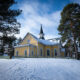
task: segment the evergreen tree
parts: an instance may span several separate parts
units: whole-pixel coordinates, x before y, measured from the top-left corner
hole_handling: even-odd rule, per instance
[[[22,42],[22,39],[21,36],[18,40],[18,44]]]
[[[14,36],[14,35],[19,33],[20,25],[21,24],[17,21],[16,17],[20,15],[22,11],[18,9],[19,10],[13,10],[12,11],[11,6],[16,3],[14,0],[0,0],[0,33],[1,35],[0,36],[3,38],[1,38],[3,41],[3,46],[5,46],[5,45],[8,41],[9,46],[12,44],[15,39],[13,38],[12,40],[12,36]]]
[[[61,18],[59,28],[58,26],[59,33],[62,37],[62,41],[65,42],[71,39],[72,39],[73,43],[74,41],[74,47],[76,59],[78,57],[76,43],[77,39],[79,42],[80,38],[80,5],[76,3],[71,3],[73,4],[68,4],[68,5],[64,7],[63,11],[61,13]]]

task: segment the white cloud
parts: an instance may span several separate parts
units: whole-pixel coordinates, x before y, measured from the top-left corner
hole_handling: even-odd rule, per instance
[[[80,4],[80,0],[70,0],[71,2]]]
[[[42,4],[35,2],[37,3],[30,3],[26,1],[25,3],[21,4],[20,5],[20,10],[21,8],[23,10],[22,14],[20,18],[18,18],[18,20],[21,24],[21,26],[22,26],[20,30],[20,34],[16,36],[18,37],[22,37],[23,38],[27,32],[29,32],[36,35],[37,36],[38,36],[40,28],[40,24],[43,24],[43,28],[45,32],[43,33],[45,33],[45,37],[48,38],[53,38],[55,35],[55,37],[58,36],[57,28],[59,24],[60,18],[60,12],[62,11],[51,12],[53,13],[48,14],[49,8],[49,6],[47,6],[47,4],[40,5]]]

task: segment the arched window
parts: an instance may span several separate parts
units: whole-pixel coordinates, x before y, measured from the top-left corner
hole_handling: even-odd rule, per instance
[[[32,50],[32,55],[33,57],[34,53]]]
[[[16,56],[18,56],[18,51],[16,51]]]
[[[53,56],[53,50],[52,48],[51,52],[52,58]]]
[[[51,50],[47,49],[47,56],[50,56],[50,51]]]
[[[27,56],[27,50],[25,50],[24,53],[25,56]]]
[[[57,50],[55,48],[54,51],[55,56],[57,56]]]
[[[42,55],[43,51],[41,47],[40,52],[40,56],[44,55],[43,54]]]

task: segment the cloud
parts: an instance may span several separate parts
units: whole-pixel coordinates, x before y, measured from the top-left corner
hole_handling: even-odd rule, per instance
[[[80,0],[70,0],[71,2],[80,4]]]
[[[50,13],[49,14],[50,8],[46,3],[44,4],[42,4],[37,2],[33,3],[35,2],[26,2],[28,1],[25,2],[21,4],[20,4],[19,8],[24,11],[22,13],[21,15],[18,19],[18,20],[21,24],[21,26],[22,26],[20,30],[20,34],[16,36],[18,37],[22,37],[22,38],[27,34],[25,33],[29,32],[36,35],[38,37],[39,32],[40,28],[40,24],[44,25],[43,26],[43,28],[45,35],[46,38],[51,38],[55,37],[53,36],[58,37],[58,33],[57,28],[59,24],[60,18],[60,12],[62,11],[57,11],[53,12],[53,11]]]

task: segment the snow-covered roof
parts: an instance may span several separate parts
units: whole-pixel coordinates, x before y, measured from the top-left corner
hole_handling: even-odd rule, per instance
[[[23,47],[30,46],[35,47],[35,45],[31,44],[26,44],[22,45],[18,45],[14,47],[16,48],[17,47]]]
[[[48,40],[38,39],[38,42],[43,44],[46,45],[57,45],[59,43],[52,42]]]
[[[24,38],[23,41],[28,34],[31,35],[35,40],[36,40],[40,43],[44,45],[58,45],[59,43],[48,41],[50,40],[45,40],[37,38],[37,37],[30,33],[27,33],[27,34]],[[15,48],[18,47],[30,46],[34,46],[35,47],[34,45],[30,44],[27,44],[23,45],[19,45],[15,46]]]
[[[41,43],[45,45],[58,45],[60,43],[53,42],[48,40],[42,39],[37,38],[37,37],[30,33],[27,34],[29,34],[40,43]]]

